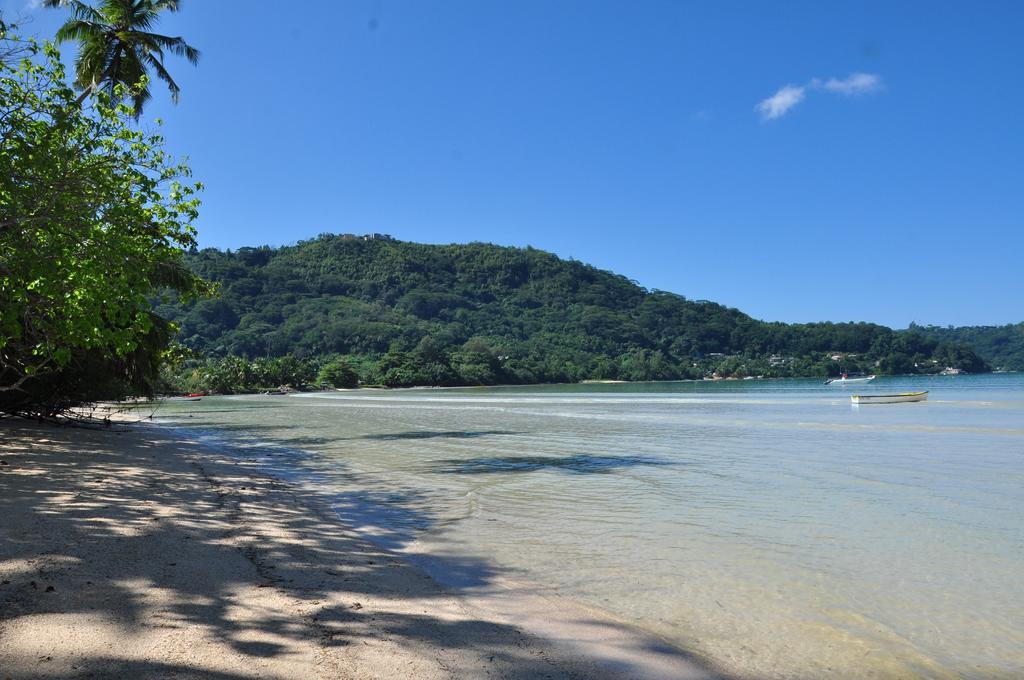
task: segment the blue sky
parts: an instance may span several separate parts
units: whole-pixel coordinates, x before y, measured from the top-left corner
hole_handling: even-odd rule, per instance
[[[1023,3],[601,2],[316,0],[300,3],[185,0],[181,13],[164,18],[160,31],[184,36],[204,53],[198,69],[176,59],[168,64],[184,90],[178,107],[159,88],[145,118],[164,117],[171,150],[189,156],[197,178],[207,185],[199,224],[201,245],[221,247],[289,243],[325,232],[384,232],[405,240],[437,243],[479,241],[541,248],[621,273],[647,286],[735,306],[759,318],[784,321],[871,320],[903,328],[909,323],[992,324],[1024,320],[1024,92]],[[65,13],[34,8],[32,0],[0,0],[7,16],[28,14],[27,33],[51,35]]]

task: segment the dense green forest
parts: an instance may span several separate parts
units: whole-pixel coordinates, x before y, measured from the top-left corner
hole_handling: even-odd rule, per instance
[[[757,376],[834,375],[844,369],[888,373],[937,372],[949,366],[976,373],[989,368],[968,346],[868,323],[785,324],[760,322],[735,309],[666,292],[646,290],[630,279],[536,249],[503,247],[488,244],[430,245],[398,241],[386,236],[324,235],[292,246],[242,248],[234,252],[206,249],[188,254],[186,263],[196,275],[221,286],[217,297],[182,304],[171,295],[156,304],[156,313],[179,324],[179,340],[196,356],[167,374],[176,389],[233,391],[286,384],[381,384],[390,386],[562,382],[590,379],[643,380]]]
[[[999,326],[944,327],[911,325],[910,331],[939,342],[968,343],[986,362],[996,369],[1012,371],[1024,371],[1024,322]]]

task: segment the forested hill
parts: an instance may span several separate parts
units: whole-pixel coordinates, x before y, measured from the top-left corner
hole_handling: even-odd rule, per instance
[[[1024,322],[1019,323],[996,326],[945,327],[912,325],[909,330],[940,342],[956,342],[970,344],[984,360],[995,368],[1012,371],[1024,371]]]
[[[180,341],[205,357],[320,357],[345,354],[360,371],[364,381],[391,384],[463,384],[623,379],[627,380],[694,378],[717,373],[724,376],[820,374],[859,369],[895,373],[937,371],[949,366],[977,372],[988,368],[969,348],[867,323],[782,324],[757,321],[735,309],[666,292],[645,290],[630,279],[532,248],[521,249],[487,244],[431,245],[403,242],[379,235],[363,237],[324,235],[294,246],[242,248],[234,252],[206,249],[188,255],[188,264],[200,276],[220,284],[220,296],[185,306],[172,302],[159,305],[157,312],[180,323]]]

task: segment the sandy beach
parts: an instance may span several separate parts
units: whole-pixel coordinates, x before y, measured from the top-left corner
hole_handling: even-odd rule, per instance
[[[268,477],[242,461],[147,425],[98,430],[47,426],[2,419],[0,437],[0,678],[393,678],[575,678],[626,677],[703,678],[718,677],[663,642],[581,607],[500,584],[468,593],[449,590],[397,556],[374,546],[340,522],[324,501],[293,484]]]

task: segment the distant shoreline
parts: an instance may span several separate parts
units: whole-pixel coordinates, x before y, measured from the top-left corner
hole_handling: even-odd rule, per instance
[[[418,390],[465,390],[499,388],[521,388],[555,386],[588,385],[592,386],[605,385],[668,384],[692,383],[696,384],[753,381],[761,382],[791,380],[819,380],[823,382],[829,376],[817,375],[772,377],[762,376],[707,378],[694,378],[634,381],[628,380],[584,380],[573,382],[505,383],[483,385],[457,385],[453,386],[431,385],[418,385],[395,387],[380,385],[370,385],[355,387],[302,389],[289,387],[292,392],[304,394],[343,392],[364,392],[375,391],[388,392]],[[931,378],[950,378],[996,374],[1012,374],[1018,372],[998,370],[987,373],[963,373],[955,375],[949,375],[937,373],[920,373],[885,375],[877,375],[877,379],[904,378],[920,379]],[[267,393],[275,388],[260,388],[252,390],[223,393],[212,392],[203,396],[258,395]],[[269,396],[280,396],[275,393]]]

